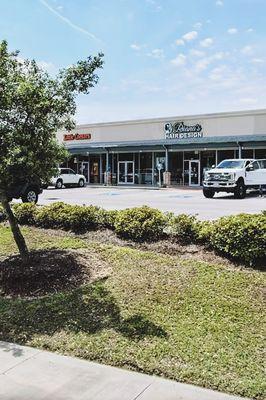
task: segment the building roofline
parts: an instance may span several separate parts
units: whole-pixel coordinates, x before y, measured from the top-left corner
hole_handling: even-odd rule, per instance
[[[203,114],[183,115],[168,117],[159,117],[142,119],[126,120],[115,121],[107,122],[101,122],[85,124],[78,124],[75,129],[80,129],[96,127],[103,126],[110,126],[127,125],[149,123],[168,122],[182,120],[205,119],[226,117],[255,115],[266,114],[266,109],[255,109],[253,110],[247,110],[226,112],[222,112]]]

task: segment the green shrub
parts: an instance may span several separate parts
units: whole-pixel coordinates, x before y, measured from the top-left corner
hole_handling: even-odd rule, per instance
[[[41,207],[36,216],[36,221],[37,225],[43,228],[59,228],[69,230],[76,232],[83,232],[89,230],[96,229],[96,228],[104,225],[104,212],[101,208],[94,206],[87,206],[71,205],[60,202],[52,204],[48,206]]]
[[[37,207],[36,204],[32,203],[18,203],[13,205],[13,211],[16,218],[19,223],[23,225],[35,225],[35,220],[37,211]]]
[[[116,219],[118,216],[120,212],[119,210],[105,210],[103,215],[104,223],[104,227],[114,230],[115,228],[115,223]]]
[[[166,216],[160,211],[156,209],[151,208],[147,206],[138,207],[129,209],[122,210],[118,213],[115,219],[115,231],[120,237],[131,239],[135,241],[153,241],[158,239],[163,236],[163,232],[166,225]]]
[[[197,227],[198,222],[195,216],[185,214],[181,214],[177,216],[173,215],[174,214],[169,214],[168,222],[166,230],[167,234],[173,237],[179,241],[183,243],[188,243],[193,242],[196,240],[198,228]]]
[[[211,246],[216,250],[221,252],[226,255],[239,260],[243,261],[249,265],[253,265],[264,260],[266,261],[266,215],[262,213],[253,215],[249,214],[240,214],[235,216],[225,217],[221,218],[214,223],[212,233],[210,239]]]
[[[212,221],[198,221],[196,225],[196,241],[203,244],[210,244],[210,239],[212,235],[214,223],[216,222]]]

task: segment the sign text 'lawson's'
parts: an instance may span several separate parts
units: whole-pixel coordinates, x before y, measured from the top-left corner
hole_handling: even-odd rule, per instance
[[[78,133],[74,134],[64,134],[64,141],[81,140],[87,140],[91,139],[91,134],[81,134]]]
[[[164,128],[165,134],[165,138],[168,139],[180,139],[195,138],[199,138],[203,137],[202,125],[198,124],[190,126],[184,124],[184,122],[177,122],[175,123],[165,123]]]

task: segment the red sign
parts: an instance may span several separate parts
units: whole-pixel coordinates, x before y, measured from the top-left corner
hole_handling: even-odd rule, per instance
[[[83,134],[78,133],[74,134],[64,134],[64,138],[63,139],[64,141],[81,140],[87,140],[91,139],[91,134]]]

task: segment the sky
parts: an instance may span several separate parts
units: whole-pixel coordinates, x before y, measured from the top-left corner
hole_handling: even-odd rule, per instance
[[[99,71],[99,82],[89,95],[78,96],[76,120],[79,124],[145,118],[177,116],[194,114],[266,108],[266,0],[0,0],[0,40],[6,39],[11,50],[19,49],[21,57],[35,59],[39,65],[54,76],[60,69],[101,51],[105,54],[105,62],[103,70]]]

